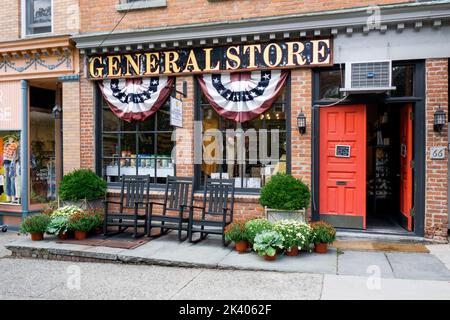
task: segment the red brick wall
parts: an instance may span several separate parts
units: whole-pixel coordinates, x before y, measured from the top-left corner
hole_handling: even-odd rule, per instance
[[[81,168],[88,168],[94,170],[95,148],[95,126],[94,128],[95,119],[94,86],[97,85],[95,82],[87,80],[83,75],[80,80],[80,116],[81,130],[80,141],[81,155],[80,159],[81,163]],[[79,61],[84,61],[84,57],[83,55]],[[83,70],[83,64],[81,63],[80,69]]]
[[[216,21],[235,20],[258,17],[320,11],[367,6],[377,4],[384,4],[408,2],[415,2],[410,0],[345,0],[341,1],[327,0],[310,1],[306,0],[239,0],[210,2],[206,0],[167,0],[167,7],[163,8],[142,9],[129,11],[118,26],[117,30],[138,29],[161,26],[212,22]],[[81,14],[81,32],[90,32],[111,30],[125,13],[116,11],[115,6],[120,1],[102,0],[80,0]]]
[[[442,240],[447,241],[448,216],[447,179],[448,166],[447,159],[443,160],[431,160],[429,152],[431,146],[447,146],[447,125],[440,134],[433,131],[434,112],[440,107],[448,114],[448,59],[430,59],[426,61],[426,104],[427,108],[426,113],[426,182],[425,180],[426,194],[425,237],[437,240]]]

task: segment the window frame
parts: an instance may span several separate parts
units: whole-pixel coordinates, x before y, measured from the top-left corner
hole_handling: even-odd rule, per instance
[[[28,14],[28,9],[31,5],[30,0],[22,0],[21,3],[21,37],[23,38],[27,38],[43,36],[49,35],[53,34],[54,28],[54,0],[50,0],[51,6],[51,14],[50,31],[46,32],[38,33],[28,33],[29,28],[28,21],[27,12]]]
[[[289,74],[284,85],[285,86],[286,94],[285,110],[286,118],[286,173],[291,175],[291,148],[292,144],[291,139],[291,120],[292,122],[291,106],[292,102],[291,97],[291,74],[289,71]],[[194,89],[195,95],[194,99],[195,103],[194,112],[194,120],[201,122],[203,117],[202,102],[202,91],[197,81],[195,81]],[[197,191],[204,191],[204,186],[202,183],[202,164],[194,164],[194,189]],[[235,194],[254,195],[259,195],[261,188],[235,188]],[[194,151],[198,148],[195,146],[198,142],[194,140]],[[197,149],[202,150],[202,147]]]
[[[142,130],[144,131],[137,130],[131,131],[120,128],[116,131],[103,131],[103,104],[104,98],[98,86],[96,86],[95,91],[95,139],[95,172],[99,177],[106,178],[103,174],[104,164],[104,160],[111,160],[115,158],[111,156],[104,157],[103,142],[103,138],[104,134],[116,134],[120,142],[120,136],[127,134],[134,134],[136,137],[136,152],[138,152],[137,145],[138,147],[138,136],[140,132],[152,134],[155,138],[159,134],[171,134],[171,140],[173,143],[172,151],[176,149],[176,140],[172,140],[173,135],[176,131],[176,128],[172,126],[172,131],[165,130],[157,131],[157,121],[154,121],[153,128],[155,130]],[[165,183],[159,183],[155,182],[158,177],[151,177],[151,184],[152,189],[163,190],[165,187]],[[115,189],[120,189],[120,181],[115,182],[108,182],[107,184],[108,188]],[[177,176],[176,159],[173,163],[173,176]],[[156,113],[148,118],[153,118],[157,113]],[[122,157],[120,156],[117,159],[119,162]],[[139,167],[136,164],[136,173]],[[138,127],[138,122],[133,124]],[[169,99],[164,103],[169,103]],[[156,143],[154,148],[158,148]],[[171,95],[173,97],[173,91]],[[120,167],[120,163],[118,163],[119,167]],[[120,168],[119,172],[120,175]]]

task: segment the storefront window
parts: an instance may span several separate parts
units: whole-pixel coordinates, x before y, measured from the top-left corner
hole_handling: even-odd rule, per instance
[[[21,202],[21,177],[20,142],[20,131],[4,131],[0,133],[0,153],[1,151],[0,160],[1,164],[0,171],[0,203],[14,204],[19,205]]]
[[[109,183],[119,182],[120,175],[150,175],[152,183],[160,184],[164,184],[167,176],[171,176],[175,175],[174,162],[171,155],[175,144],[172,140],[172,133],[173,129],[170,123],[170,106],[168,101],[153,115],[142,122],[134,121],[131,123],[120,119],[113,113],[104,100],[102,106],[102,174]]]
[[[289,119],[289,104],[286,86],[276,101],[269,110],[250,121],[241,123],[221,117],[209,103],[202,92],[200,111],[203,130],[203,153],[201,169],[197,174],[201,174],[200,180],[203,185],[205,177],[234,179],[236,188],[250,190],[259,190],[273,174],[286,172],[287,154],[287,123]]]
[[[391,96],[399,97],[404,96],[414,96],[414,81],[413,83],[414,75],[415,70],[414,65],[400,65],[398,66],[393,66],[392,71],[392,84],[397,89],[391,92]]]

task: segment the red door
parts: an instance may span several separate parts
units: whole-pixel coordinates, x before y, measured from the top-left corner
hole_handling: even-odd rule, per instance
[[[400,115],[400,211],[403,217],[404,226],[408,231],[412,231],[412,221],[411,210],[413,206],[413,197],[412,199],[413,191],[413,178],[411,162],[412,162],[413,148],[413,133],[412,110],[412,104],[407,104],[401,108]]]
[[[328,221],[338,227],[366,229],[366,105],[349,105],[347,106],[324,107],[320,108],[320,175],[320,194],[319,207],[320,219]]]

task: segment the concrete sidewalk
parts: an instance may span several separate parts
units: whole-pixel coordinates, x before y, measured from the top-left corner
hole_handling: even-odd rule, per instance
[[[380,277],[384,279],[400,279],[446,281],[450,281],[450,270],[443,261],[450,262],[450,247],[446,245],[437,245],[429,246],[430,251],[437,254],[421,253],[413,253],[358,251],[345,250],[345,252],[337,251],[332,247],[328,254],[302,253],[296,257],[281,256],[276,262],[267,262],[254,253],[239,254],[230,247],[224,248],[219,239],[211,237],[197,244],[191,244],[187,242],[178,242],[174,234],[169,234],[163,237],[155,239],[135,249],[121,249],[106,247],[98,247],[56,243],[54,240],[48,240],[33,242],[27,237],[16,237],[15,241],[6,243],[6,247],[16,256],[49,259],[113,262],[155,265],[164,265],[178,267],[190,267],[214,269],[269,271],[354,276],[366,278],[372,276]]]

